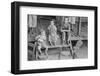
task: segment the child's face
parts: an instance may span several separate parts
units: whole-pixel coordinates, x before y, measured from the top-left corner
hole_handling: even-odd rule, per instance
[[[42,30],[41,35],[45,35],[45,31],[43,31]]]
[[[54,25],[54,21],[51,21],[51,25]]]
[[[69,21],[69,19],[67,18],[65,18],[65,23],[68,23]]]

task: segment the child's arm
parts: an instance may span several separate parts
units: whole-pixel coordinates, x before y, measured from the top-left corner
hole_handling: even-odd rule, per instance
[[[35,40],[36,39],[37,41],[40,37],[40,36],[41,35],[36,36]]]

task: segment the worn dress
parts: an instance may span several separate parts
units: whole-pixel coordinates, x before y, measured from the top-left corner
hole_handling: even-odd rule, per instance
[[[53,44],[55,45],[58,38],[57,31],[57,29],[55,25],[49,25],[48,30],[49,28],[49,40],[51,43],[55,43]]]

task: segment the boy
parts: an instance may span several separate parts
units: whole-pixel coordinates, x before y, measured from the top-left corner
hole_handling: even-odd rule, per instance
[[[70,27],[69,18],[67,16],[64,21],[64,25],[62,26],[61,30],[63,33],[63,44],[68,44],[68,42],[70,38],[71,34],[70,33]]]

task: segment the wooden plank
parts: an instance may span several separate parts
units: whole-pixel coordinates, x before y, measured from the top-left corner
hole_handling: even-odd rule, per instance
[[[87,36],[86,38],[78,37],[72,37],[70,38],[71,42],[73,40],[88,40]]]
[[[69,47],[69,45],[58,45],[56,46],[48,46],[48,48],[56,48],[65,47]]]

